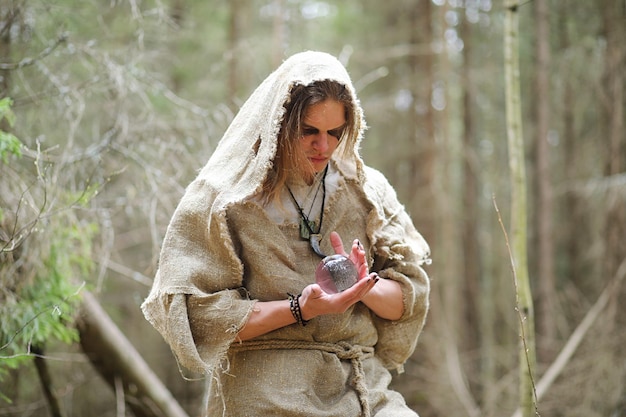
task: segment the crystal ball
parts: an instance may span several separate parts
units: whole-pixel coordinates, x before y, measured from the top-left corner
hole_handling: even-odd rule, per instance
[[[331,294],[343,291],[355,284],[358,280],[358,271],[355,265],[347,256],[336,254],[325,257],[318,265],[315,273],[316,281],[324,291]]]

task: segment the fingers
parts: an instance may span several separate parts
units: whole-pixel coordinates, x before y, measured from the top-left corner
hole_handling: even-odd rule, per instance
[[[355,239],[352,246],[351,252],[349,257],[356,266],[357,268],[359,280],[367,277],[369,273],[366,257],[365,250],[363,246],[359,240]]]
[[[368,266],[366,263],[364,263],[358,266],[358,275],[359,279],[362,279],[368,276],[369,275]]]
[[[350,254],[347,254],[344,249],[342,240],[340,236],[337,232],[333,231],[330,235],[330,241],[335,253],[348,257],[357,267],[359,281],[367,277],[369,273],[366,257],[365,249],[358,239],[353,240]]]
[[[342,240],[340,236],[337,232],[333,231],[332,233],[331,231],[330,238],[331,244],[336,254],[340,254],[346,256],[347,256],[347,254],[344,249]]]
[[[357,238],[353,240],[350,255],[347,254],[344,249],[342,240],[340,236],[337,232],[333,231],[330,235],[330,241],[333,248],[336,254],[340,254],[349,257],[356,265],[360,265],[361,263],[365,263],[365,250],[362,244]]]
[[[308,320],[319,315],[343,313],[351,306],[362,300],[365,296],[374,286],[378,280],[377,275],[371,274],[370,276],[360,280],[353,286],[340,293],[330,294],[324,292],[320,286],[316,284],[309,285],[303,290],[300,303],[304,318]]]
[[[359,301],[375,286],[379,279],[377,275],[371,274],[370,275],[361,279],[355,284],[351,287],[340,293],[332,295],[342,300],[342,301],[347,303],[346,308]]]

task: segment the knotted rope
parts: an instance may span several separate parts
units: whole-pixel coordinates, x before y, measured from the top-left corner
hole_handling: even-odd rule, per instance
[[[336,343],[315,342],[291,340],[255,340],[231,344],[230,351],[252,351],[278,349],[287,349],[318,350],[335,354],[340,360],[350,360],[354,374],[351,383],[357,393],[362,411],[362,417],[371,417],[371,412],[368,397],[368,390],[365,381],[365,375],[363,367],[363,360],[370,358],[374,356],[374,348],[365,346],[353,345],[343,341]]]

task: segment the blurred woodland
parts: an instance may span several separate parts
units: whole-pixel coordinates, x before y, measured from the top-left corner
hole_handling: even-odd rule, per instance
[[[421,416],[512,416],[520,405],[520,344],[526,340],[519,323],[530,319],[535,327],[536,364],[531,367],[537,416],[626,417],[626,136],[625,132],[626,4],[623,0],[572,1],[412,0],[248,0],[0,0],[0,416],[200,416],[205,381],[180,369],[167,346],[138,309],[150,289],[165,228],[185,188],[209,157],[238,108],[253,90],[285,57],[308,48],[333,53],[348,67],[370,126],[361,147],[365,161],[386,174],[432,249],[433,264],[426,268],[432,279],[431,313],[414,355],[393,384]],[[512,191],[505,98],[505,13],[519,15],[519,66],[524,165],[527,177],[527,266],[534,308],[519,308],[514,256],[508,246]],[[167,391],[145,393],[159,384],[136,382],[145,376],[162,381]]]

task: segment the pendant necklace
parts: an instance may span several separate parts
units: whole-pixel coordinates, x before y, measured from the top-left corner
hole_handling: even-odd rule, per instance
[[[325,180],[328,169],[326,165],[321,181],[322,193],[322,201],[319,222],[319,226],[315,220],[310,220],[298,203],[294,195],[288,186],[286,187],[295,206],[300,216],[300,237],[305,240],[308,240],[313,251],[319,256],[323,258],[326,256],[321,250],[320,245],[320,241],[321,237],[320,233],[322,225],[324,211],[326,192],[326,187]],[[317,194],[316,192],[312,205],[314,205]]]

